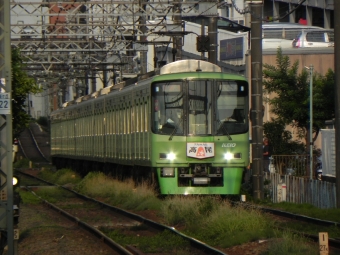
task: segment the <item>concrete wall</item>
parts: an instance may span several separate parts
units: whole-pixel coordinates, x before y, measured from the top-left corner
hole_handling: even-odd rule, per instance
[[[299,61],[299,72],[306,66],[314,65],[314,71],[323,75],[327,72],[329,68],[334,69],[334,48],[328,47],[330,48],[301,48],[283,49],[283,54],[289,57],[292,64],[296,61]],[[267,50],[269,51],[263,50],[263,62],[272,65],[276,65],[276,58],[277,50]]]

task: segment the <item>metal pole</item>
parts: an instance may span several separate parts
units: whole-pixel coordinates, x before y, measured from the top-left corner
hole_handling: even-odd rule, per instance
[[[313,65],[310,65],[309,69],[310,71],[310,96],[309,94],[310,99],[309,103],[310,113],[309,112],[310,118],[310,123],[309,127],[310,131],[309,133],[310,151],[310,178],[312,181],[313,177]]]
[[[181,36],[177,36],[175,37],[174,38],[174,52],[173,50],[174,56],[173,61],[177,61],[182,60],[182,52],[183,44],[182,46],[183,37]],[[176,24],[180,27],[182,27],[181,12],[182,14],[181,4],[174,4],[175,11],[174,12],[179,15],[175,15],[174,18],[174,24]],[[178,30],[178,28],[175,29]]]
[[[140,58],[141,74],[146,74],[147,72],[147,67],[148,63],[147,58],[147,51],[144,51],[140,52]],[[143,34],[146,34],[147,32],[146,20],[146,16],[144,15],[140,17],[140,24],[142,25],[140,28]],[[139,1],[139,5],[142,10],[146,10],[146,4],[143,4],[141,0]],[[147,36],[141,36],[140,39],[141,42],[147,42]]]
[[[201,35],[204,36],[205,34],[205,19],[202,19],[201,22]],[[204,60],[205,58],[205,53],[203,50],[201,53],[201,60]]]
[[[262,5],[263,7],[262,1],[257,1],[255,2],[250,2],[249,4],[251,12],[251,108],[252,130],[252,157],[253,179],[253,195],[254,199],[264,199],[263,167],[263,114],[262,116],[263,108],[263,99],[262,76]]]
[[[7,244],[8,248],[7,254],[12,255],[18,254],[18,234],[18,229],[14,230],[14,227],[18,228],[18,226],[14,226],[13,211],[13,187],[12,183],[13,175],[13,156],[12,152],[13,148],[12,127],[12,108],[11,110],[12,87],[11,49],[10,8],[10,1],[4,0],[0,0],[0,91],[2,103],[6,107],[2,107],[0,113],[0,124],[1,128],[0,133],[0,139],[1,143],[0,150],[1,159],[0,160],[0,181],[1,185],[0,190],[1,194],[0,201],[0,231],[1,244],[4,244],[3,239],[6,238],[2,232],[7,232]]]
[[[335,75],[335,143],[336,155],[337,155],[340,155],[340,134],[339,130],[340,126],[340,74],[339,76],[340,70],[340,44],[336,42],[334,51],[335,67],[334,71]],[[340,40],[340,1],[334,1],[334,41],[339,42]],[[336,160],[336,198],[337,208],[340,208],[340,177],[339,179],[340,173],[340,157],[337,156],[335,160]]]

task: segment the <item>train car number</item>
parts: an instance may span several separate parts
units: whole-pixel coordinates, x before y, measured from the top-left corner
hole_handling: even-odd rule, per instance
[[[11,101],[9,93],[0,93],[0,114],[10,114],[11,105],[10,101]]]
[[[14,229],[14,240],[18,240],[19,238],[19,229]]]

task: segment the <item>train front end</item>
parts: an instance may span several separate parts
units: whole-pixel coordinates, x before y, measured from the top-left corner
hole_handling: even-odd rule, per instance
[[[179,61],[167,66],[161,75],[154,78],[151,87],[151,122],[152,166],[156,171],[161,194],[167,195],[174,194],[219,194],[224,195],[240,193],[243,173],[249,164],[249,130],[248,111],[249,107],[248,84],[246,80],[240,76],[222,73],[216,65],[201,61],[196,61],[189,64]]]

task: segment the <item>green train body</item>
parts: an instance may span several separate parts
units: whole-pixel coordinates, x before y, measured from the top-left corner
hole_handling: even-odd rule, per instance
[[[53,162],[60,165],[64,161],[83,170],[87,164],[101,167],[113,172],[123,168],[123,174],[133,177],[147,176],[158,182],[161,194],[239,194],[243,173],[249,162],[249,131],[248,114],[249,88],[245,77],[223,73],[217,65],[198,60],[181,60],[162,67],[159,74],[149,78],[141,79],[130,85],[110,87],[69,103],[62,109],[55,111],[51,114],[51,154]]]

